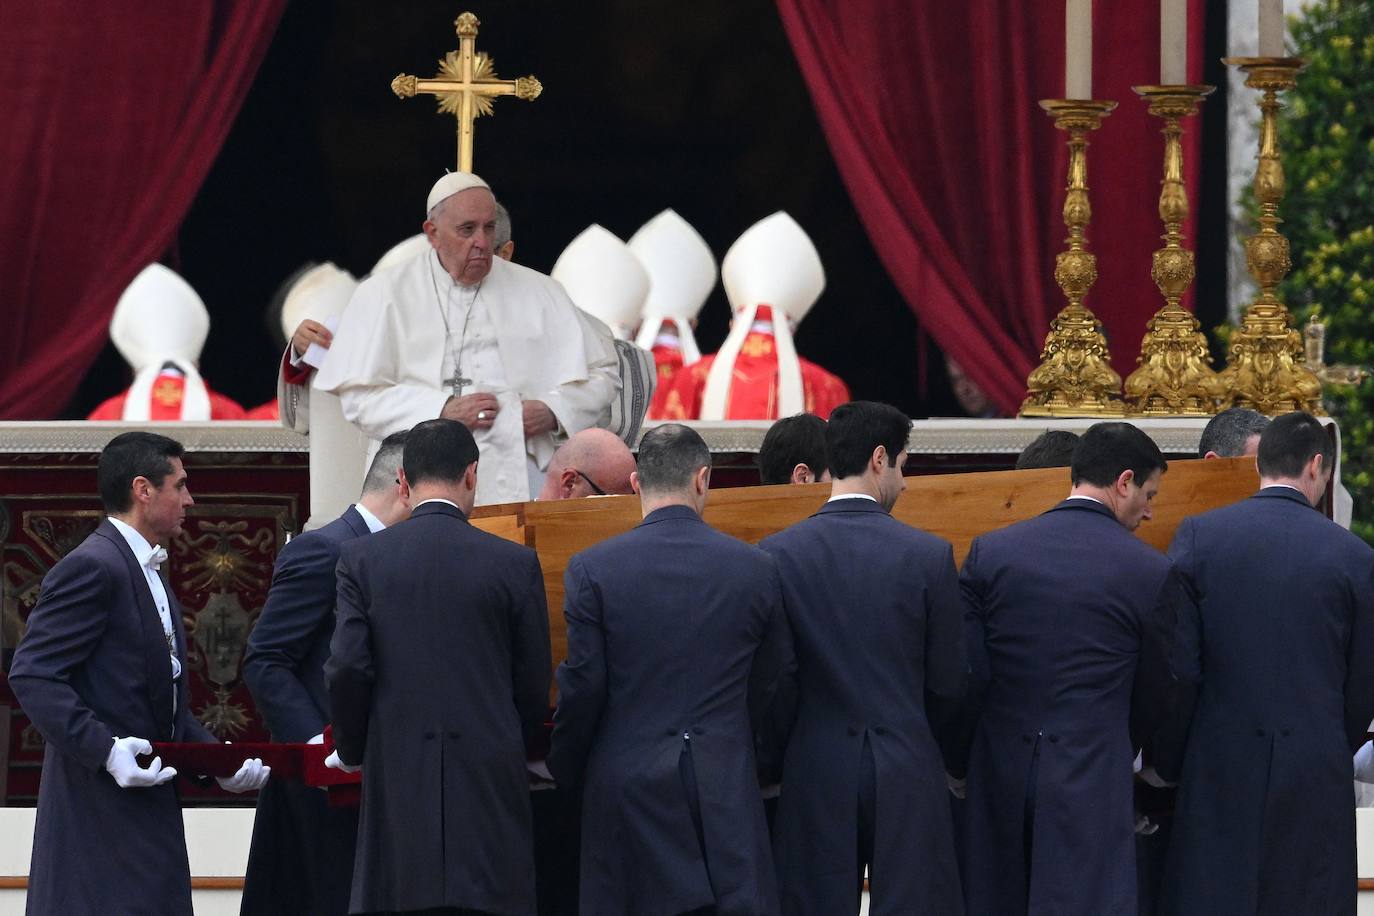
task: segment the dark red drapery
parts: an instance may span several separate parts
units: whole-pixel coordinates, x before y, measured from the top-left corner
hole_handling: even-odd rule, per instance
[[[106,340],[109,318],[119,294],[142,268],[165,253],[221,147],[257,71],[285,5],[285,0],[152,0],[136,3],[45,2],[0,4],[0,110],[5,112],[0,139],[0,295],[4,332],[0,337],[0,419],[42,419],[60,411]]]
[[[1054,257],[1063,247],[1064,138],[1036,103],[1063,94],[1064,3],[997,0],[939,3],[928,0],[777,0],[780,14],[849,194],[884,265],[921,323],[1005,413],[1014,413],[1024,396],[1026,376],[1037,363],[1049,321],[1065,303],[1053,279]],[[1087,232],[1100,275],[1087,303],[1104,323],[1118,373],[1131,371],[1147,319],[1163,303],[1150,278],[1150,253],[1161,245],[1157,204],[1162,155],[1159,120],[1150,117],[1131,87],[1159,80],[1159,5],[1157,0],[1122,0],[1094,5],[1094,95],[1120,104],[1089,142],[1089,177],[1095,216]],[[1200,80],[1203,16],[1201,0],[1190,3],[1190,76]],[[1184,150],[1195,190],[1198,164],[1195,119]]]

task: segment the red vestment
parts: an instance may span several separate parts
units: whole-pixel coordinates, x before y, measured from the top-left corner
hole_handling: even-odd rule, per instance
[[[725,412],[725,419],[764,420],[778,419],[778,361],[772,333],[756,329],[750,331],[740,348],[735,364]],[[714,353],[676,372],[662,393],[661,410],[655,419],[676,420],[699,420],[707,378],[715,357]],[[798,357],[803,383],[804,410],[826,419],[834,408],[850,400],[849,390],[841,379],[813,362]],[[761,307],[760,317],[766,316]],[[656,393],[655,404],[660,404]]]
[[[152,388],[149,421],[180,420],[185,380],[179,373],[165,373],[158,377]],[[231,399],[210,390],[206,387],[210,404],[211,420],[237,420],[246,418],[244,408]],[[127,389],[119,394],[106,400],[96,407],[86,419],[93,421],[122,421],[125,402],[128,393]]]
[[[665,344],[655,343],[651,351],[656,365],[657,381],[653,397],[646,417],[651,420],[670,419],[664,411],[671,382],[683,365],[683,354],[680,348]]]

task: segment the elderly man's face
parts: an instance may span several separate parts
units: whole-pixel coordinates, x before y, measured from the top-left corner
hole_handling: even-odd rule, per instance
[[[470,188],[449,197],[438,208],[435,218],[424,222],[424,231],[435,249],[444,268],[458,284],[473,285],[482,281],[491,270],[496,219],[495,200],[490,191],[480,188]]]

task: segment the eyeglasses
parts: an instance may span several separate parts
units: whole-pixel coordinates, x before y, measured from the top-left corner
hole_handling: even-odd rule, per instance
[[[584,480],[592,490],[595,495],[602,496],[608,495],[605,491],[594,482],[590,477],[580,470],[573,468],[574,472]]]

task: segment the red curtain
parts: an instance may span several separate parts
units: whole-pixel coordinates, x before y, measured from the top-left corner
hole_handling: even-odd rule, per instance
[[[1062,217],[1066,137],[1039,108],[1037,100],[1063,96],[1064,3],[992,0],[940,3],[933,0],[777,0],[780,14],[847,189],[880,258],[920,322],[1005,413],[1014,413],[1024,396],[1026,376],[1037,363],[1050,320],[1065,303],[1053,277],[1055,255],[1064,248]],[[1131,371],[1148,318],[1163,302],[1149,275],[1151,252],[1161,246],[1157,204],[1162,157],[1159,119],[1149,117],[1131,86],[1159,82],[1159,0],[1118,0],[1094,4],[1094,96],[1120,105],[1091,138],[1087,161],[1095,217],[1087,232],[1100,276],[1086,303],[1104,323],[1117,372]],[[1201,0],[1190,6],[1190,76],[1200,80],[1203,15]],[[1197,188],[1197,143],[1184,147],[1193,190]]]
[[[142,268],[165,253],[220,149],[261,62],[285,6],[285,0],[144,0],[118,3],[48,0],[0,4],[0,110],[5,112],[0,141],[0,301],[4,331],[0,336],[0,419],[39,419],[54,416],[66,402],[107,339],[109,318],[120,292]]]

